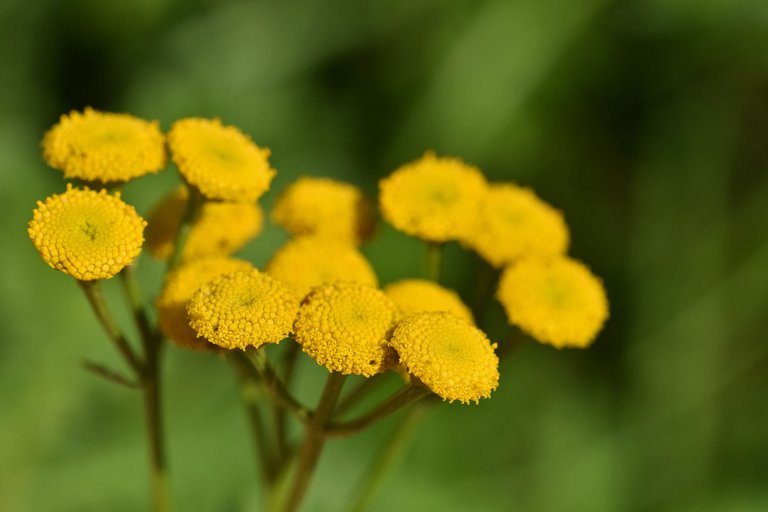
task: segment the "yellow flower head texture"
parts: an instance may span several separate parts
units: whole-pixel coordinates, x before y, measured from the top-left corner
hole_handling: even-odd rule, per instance
[[[139,255],[143,241],[143,231],[146,224],[133,207],[123,202],[118,193],[110,195],[104,190],[77,189],[68,184],[66,192],[47,198],[45,202],[38,202],[28,229],[28,233],[35,247],[45,262],[50,266],[82,281],[112,278]]]
[[[266,268],[267,273],[287,284],[295,290],[300,297],[306,296],[313,287],[326,283],[341,281],[355,282],[376,287],[378,282],[375,272],[364,256],[351,244],[318,237],[298,237],[288,241],[273,255]]]
[[[371,236],[375,223],[372,205],[359,188],[350,184],[328,178],[301,177],[284,189],[276,201],[272,213],[272,221],[293,235],[312,235],[326,237],[352,243],[358,245]]]
[[[187,308],[190,325],[198,335],[225,349],[245,349],[249,347],[258,347],[267,343],[278,343],[292,332],[292,326],[299,307],[299,298],[283,284],[264,273],[253,269],[223,275],[202,286],[193,296]]]
[[[428,152],[420,159],[402,166],[379,183],[380,192],[379,205],[384,219],[395,228],[409,235],[436,242],[455,240],[467,235],[474,225],[473,217],[479,206],[487,185],[485,179],[479,170],[455,158],[437,157],[434,153]]]
[[[406,316],[417,313],[431,311],[444,311],[452,313],[474,326],[474,319],[470,310],[463,302],[457,293],[441,286],[431,281],[420,279],[406,279],[386,285],[383,290],[386,295],[397,304]]]
[[[386,341],[398,316],[397,306],[380,291],[372,287],[354,283],[336,283],[323,285],[315,289],[303,302],[294,326],[295,338],[309,356],[330,371],[369,377],[384,370],[392,357]]]
[[[192,221],[181,256],[182,262],[201,258],[232,255],[260,233],[263,225],[263,215],[261,207],[255,203],[237,203],[206,201],[202,205],[198,214]],[[176,236],[184,215],[189,194],[188,190],[182,186],[162,199],[149,215],[146,233],[147,246],[152,255],[158,259],[165,260],[172,255]]]
[[[539,341],[559,348],[568,347],[583,348],[590,345],[608,317],[608,303],[602,282],[589,271],[582,263],[565,257],[545,258],[531,258],[521,260],[506,268],[501,277],[497,297],[504,307],[510,323],[514,324]]]
[[[532,190],[507,183],[491,184],[480,207],[478,224],[462,241],[477,252],[481,257],[497,268],[526,255],[554,256],[566,253],[569,242],[569,232],[561,212],[539,199]]]
[[[196,260],[184,264],[176,268],[166,275],[164,285],[156,302],[158,319],[158,324],[163,334],[181,348],[203,351],[216,347],[203,338],[199,337],[189,324],[187,312],[187,306],[194,293],[205,284],[224,274],[252,269],[251,264],[247,261],[224,257],[215,257]]]
[[[63,172],[66,178],[105,183],[110,182],[123,182],[150,173],[158,172],[166,165],[165,140],[156,122],[149,122],[130,115],[100,112],[87,107],[82,113],[74,111],[61,117],[59,122],[46,133],[42,142],[44,157],[50,166]]]
[[[483,332],[450,313],[444,312],[426,312],[407,317],[395,327],[390,343],[398,354],[402,365],[436,394],[445,400],[466,403],[490,397],[491,392],[497,388],[499,379],[498,358],[494,352],[496,345],[491,343]]]
[[[188,118],[176,122],[167,136],[172,158],[185,180],[208,199],[236,202],[254,202],[268,189],[275,173],[267,161],[271,151],[259,147],[246,135],[234,126],[224,126],[218,119]]]

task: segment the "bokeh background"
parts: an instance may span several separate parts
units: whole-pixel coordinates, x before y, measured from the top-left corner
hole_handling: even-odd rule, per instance
[[[81,368],[83,358],[120,366],[73,281],[43,265],[24,232],[36,201],[64,188],[62,176],[42,163],[38,140],[62,113],[88,105],[160,120],[164,128],[185,115],[220,116],[271,148],[279,174],[264,204],[298,174],[327,175],[354,182],[373,195],[379,178],[430,148],[478,164],[490,178],[533,186],[543,198],[564,210],[573,234],[572,253],[605,279],[613,315],[595,345],[587,351],[558,351],[527,340],[503,363],[501,388],[480,406],[443,405],[425,417],[370,508],[376,511],[768,511],[768,4],[763,0],[591,0],[365,1],[85,0],[4,0],[0,5],[0,326],[0,511],[139,511],[148,507],[144,437],[139,394],[101,381]],[[178,511],[253,511],[261,507],[247,426],[230,369],[218,359],[170,349],[165,373],[172,498]],[[310,493],[307,511],[341,511],[358,485],[358,476],[392,425],[388,421],[356,438],[331,442]],[[366,250],[384,282],[421,273],[424,252],[418,243],[384,226]],[[177,180],[173,170],[129,184],[123,196],[144,212]],[[477,260],[452,246],[447,257],[446,281],[460,287],[469,284]],[[286,236],[272,225],[243,252],[259,266]],[[310,400],[323,373],[305,359],[301,369],[301,395]],[[149,296],[156,294],[160,265],[143,256],[139,273]],[[488,330],[501,344],[514,338],[495,306]]]

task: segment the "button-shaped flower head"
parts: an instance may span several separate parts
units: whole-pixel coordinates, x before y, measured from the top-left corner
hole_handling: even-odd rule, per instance
[[[101,112],[86,108],[82,113],[74,111],[67,115],[61,116],[60,121],[45,134],[42,144],[45,159],[50,166],[63,172],[66,178],[105,183],[110,182],[123,182],[150,173],[158,172],[165,167],[166,161],[164,138],[156,122],[149,122],[131,115]]]
[[[358,245],[371,236],[375,223],[373,207],[360,189],[350,184],[328,178],[302,177],[285,188],[276,201],[272,213],[272,221],[293,235],[310,235],[326,237]]]
[[[420,279],[407,279],[388,284],[382,291],[399,306],[404,315],[408,316],[412,314],[431,311],[444,311],[452,313],[474,326],[474,319],[472,313],[455,291],[443,287],[431,281]]]
[[[143,241],[143,231],[146,223],[136,212],[134,207],[123,202],[118,193],[110,195],[104,190],[77,189],[68,184],[66,192],[47,198],[45,202],[39,202],[29,226],[28,233],[35,247],[48,265],[82,281],[112,278],[139,255]]]
[[[192,350],[210,350],[216,348],[203,338],[199,337],[190,325],[187,313],[187,306],[194,293],[205,284],[224,274],[252,269],[251,264],[246,261],[223,257],[194,260],[177,267],[166,275],[163,288],[156,302],[158,321],[162,333],[180,347]]]
[[[498,358],[494,352],[496,345],[491,343],[483,332],[450,313],[444,312],[425,312],[410,316],[398,323],[393,332],[390,343],[399,356],[400,362],[408,372],[419,379],[436,394],[445,400],[452,401],[457,400],[463,403],[478,402],[480,398],[488,398],[493,390],[497,389],[499,379]]]
[[[267,265],[266,270],[269,274],[289,285],[302,297],[306,296],[313,287],[326,283],[341,281],[355,282],[377,287],[377,276],[367,259],[352,244],[319,237],[299,237],[288,241],[275,253]]]
[[[589,271],[582,263],[565,257],[545,258],[531,258],[523,259],[505,269],[501,277],[497,297],[504,307],[509,321],[539,341],[559,348],[568,347],[582,348],[590,345],[608,317],[608,303],[602,282]]]
[[[268,189],[275,173],[267,161],[271,151],[259,147],[246,135],[234,126],[225,126],[217,119],[187,118],[176,122],[167,136],[172,158],[184,179],[204,196],[210,199],[237,202],[254,202]]]
[[[384,370],[392,357],[386,341],[398,316],[397,306],[380,291],[372,287],[354,283],[337,283],[323,285],[315,289],[302,303],[294,328],[296,340],[307,354],[330,371],[369,377]]]
[[[402,166],[380,182],[380,210],[385,220],[397,229],[410,235],[431,241],[440,242],[459,239],[467,235],[474,225],[474,219],[487,185],[485,179],[480,171],[456,158],[438,157],[431,152],[426,154],[420,159]]]

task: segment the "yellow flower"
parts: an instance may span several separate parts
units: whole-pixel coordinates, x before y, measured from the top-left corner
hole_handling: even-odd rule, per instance
[[[156,302],[158,323],[164,335],[181,347],[192,350],[210,350],[216,347],[202,338],[198,337],[195,331],[191,328],[187,314],[187,306],[194,293],[205,284],[222,275],[238,271],[246,271],[252,268],[251,264],[246,261],[222,257],[191,261],[176,268],[166,275],[163,288]]]
[[[166,159],[163,136],[156,121],[149,122],[130,115],[100,112],[87,107],[83,113],[73,111],[68,115],[61,116],[60,121],[49,130],[43,138],[42,145],[45,159],[50,166],[62,171],[65,177],[97,182],[123,182],[150,173],[158,172],[165,167]]]
[[[191,326],[198,335],[225,349],[244,349],[250,346],[257,347],[267,343],[278,343],[290,334],[298,310],[299,298],[281,283],[268,275],[253,269],[222,275],[202,286],[193,296],[188,305],[187,311]]]
[[[470,310],[462,301],[458,294],[431,281],[419,279],[406,279],[388,285],[382,290],[398,306],[405,315],[431,311],[444,311],[452,313],[474,326],[474,319]]]
[[[479,211],[478,225],[462,240],[466,245],[472,248],[484,259],[498,268],[526,255],[553,256],[564,254],[567,250],[569,242],[568,228],[560,212],[537,197],[532,190],[519,187],[510,183],[491,184]]]
[[[303,350],[319,364],[334,372],[362,375],[369,377],[384,370],[391,358],[386,341],[399,313],[396,306],[378,289],[355,283],[337,283],[323,285],[315,289],[303,302],[294,326],[296,341],[302,345]]]
[[[271,151],[257,147],[250,138],[234,126],[223,126],[219,119],[186,118],[176,122],[167,136],[172,157],[184,179],[209,199],[239,202],[254,202],[269,189],[270,183],[275,173],[267,161]]]
[[[68,184],[66,192],[46,198],[45,204],[39,201],[29,225],[28,233],[35,247],[48,265],[82,281],[111,278],[129,264],[139,255],[143,241],[143,230],[146,224],[133,207],[123,202],[117,192],[113,197],[104,190],[77,189]]]
[[[580,262],[564,257],[546,258],[531,258],[523,259],[505,269],[501,277],[497,297],[504,307],[510,323],[515,324],[539,341],[559,348],[568,347],[584,348],[591,343],[608,317],[608,303],[602,283]]]
[[[288,241],[275,253],[267,265],[266,270],[269,274],[292,287],[300,297],[306,296],[313,287],[326,283],[341,281],[355,282],[375,287],[378,283],[376,275],[366,258],[352,245],[328,239],[313,237],[299,237]]]
[[[185,242],[181,257],[182,261],[186,261],[208,257],[231,255],[260,233],[263,223],[263,214],[259,205],[254,203],[232,203],[207,201],[203,204],[197,217],[193,221]],[[148,248],[154,257],[165,261],[172,255],[176,236],[184,214],[189,194],[187,188],[182,186],[164,197],[149,216],[146,235]]]
[[[358,245],[372,234],[375,223],[372,206],[360,189],[350,184],[326,178],[302,177],[286,187],[276,201],[272,213],[272,221],[293,235],[318,235],[350,242]]]
[[[483,332],[450,313],[444,312],[426,312],[413,315],[400,322],[394,329],[390,343],[398,354],[402,365],[436,394],[446,400],[451,401],[458,400],[463,403],[478,402],[480,398],[487,398],[498,386],[499,375],[498,368],[498,358],[494,352],[496,345],[491,343]]]
[[[420,159],[402,166],[386,178],[380,180],[380,209],[385,220],[398,230],[423,239],[438,242],[458,239],[466,235],[474,227],[473,216],[478,208],[487,185],[482,173],[476,168],[454,158],[437,157],[434,153],[428,152]]]

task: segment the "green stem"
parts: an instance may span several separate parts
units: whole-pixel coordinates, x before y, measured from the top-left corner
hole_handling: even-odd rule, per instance
[[[497,270],[484,260],[479,260],[478,267],[476,275],[473,305],[473,312],[477,325],[482,325],[488,305],[495,289],[499,274]]]
[[[426,278],[439,284],[440,280],[443,251],[443,243],[438,242],[426,241]]]
[[[286,512],[293,512],[297,511],[305,495],[325,441],[325,437],[323,433],[323,427],[331,418],[346,376],[332,372],[328,377],[321,398],[311,421],[307,424],[305,440],[299,458],[298,466],[284,510]]]
[[[192,225],[199,214],[205,201],[198,191],[193,187],[187,186],[189,194],[176,236],[174,242],[172,254],[168,261],[167,270],[173,269],[181,263],[186,240],[189,234]]]
[[[283,470],[287,464],[290,452],[287,435],[286,409],[273,402],[273,411],[277,441],[277,463],[278,471]],[[289,392],[292,381],[300,347],[298,343],[293,342],[288,345],[284,358],[283,387]]]
[[[341,399],[336,409],[335,415],[339,417],[356,405],[386,380],[386,373],[379,373],[365,379]]]
[[[261,350],[250,350],[244,353],[235,351],[234,356],[246,359],[252,370],[261,378],[274,400],[304,423],[308,422],[312,416],[312,413],[292,396],[284,384],[279,378]]]

